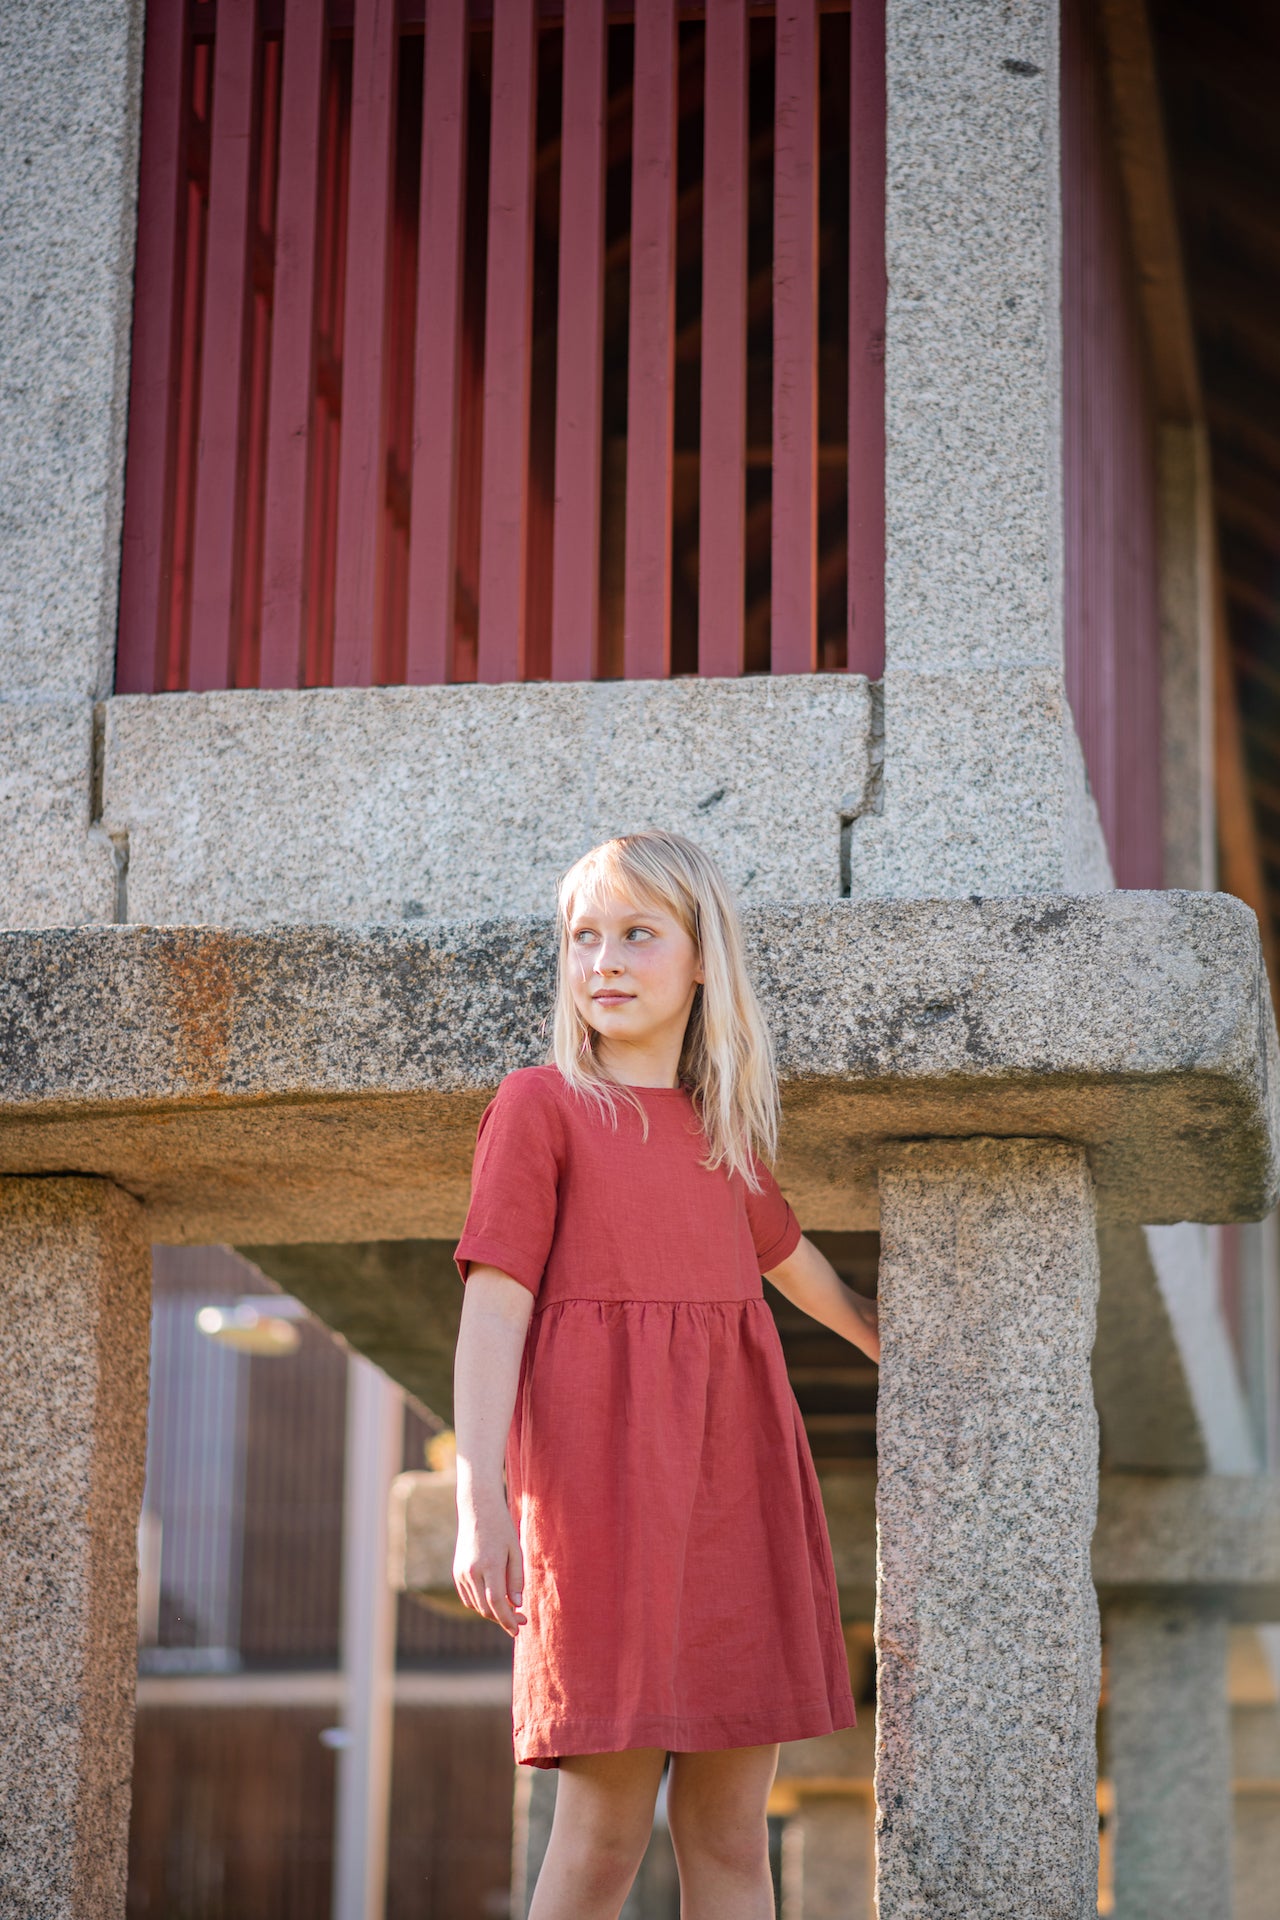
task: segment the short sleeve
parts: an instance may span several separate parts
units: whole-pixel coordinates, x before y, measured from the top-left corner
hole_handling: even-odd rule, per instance
[[[497,1267],[537,1296],[555,1231],[563,1129],[552,1097],[531,1078],[528,1070],[518,1070],[506,1077],[480,1117],[472,1169],[469,1209],[454,1256],[462,1282],[467,1279],[469,1262]]]
[[[760,1271],[766,1273],[781,1264],[794,1251],[802,1236],[799,1222],[768,1167],[757,1156],[753,1162],[763,1190],[757,1194],[744,1184],[747,1212]]]

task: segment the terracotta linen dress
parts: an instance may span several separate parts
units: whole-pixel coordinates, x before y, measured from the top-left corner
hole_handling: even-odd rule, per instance
[[[524,1556],[523,1625],[513,1648],[513,1752],[518,1763],[553,1768],[561,1755],[655,1746],[669,1751],[718,1749],[806,1738],[856,1724],[832,1556],[815,1468],[760,1278],[798,1245],[800,1225],[762,1161],[763,1193],[752,1194],[741,1177],[698,1165],[707,1148],[690,1093],[683,1089],[637,1088],[650,1124],[646,1142],[635,1110],[619,1103],[617,1131],[549,1065],[509,1072],[479,1120],[470,1206],[455,1258],[464,1283],[472,1262],[496,1266],[535,1295],[505,1452],[508,1504]]]

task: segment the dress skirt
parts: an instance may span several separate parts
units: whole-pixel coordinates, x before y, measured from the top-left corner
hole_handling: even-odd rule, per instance
[[[817,1477],[770,1307],[761,1297],[721,1301],[556,1299],[534,1313],[507,1448],[508,1497],[524,1557],[524,1613],[514,1646],[513,1739],[516,1761],[549,1768],[560,1755],[648,1746],[690,1751],[787,1741],[831,1732],[856,1722],[830,1546]]]

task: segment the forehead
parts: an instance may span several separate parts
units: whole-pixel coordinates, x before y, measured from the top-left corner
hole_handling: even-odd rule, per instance
[[[598,888],[575,896],[569,915],[570,924],[576,924],[589,919],[599,919],[664,916],[670,918],[670,909],[656,900],[644,900],[637,895],[605,888]]]

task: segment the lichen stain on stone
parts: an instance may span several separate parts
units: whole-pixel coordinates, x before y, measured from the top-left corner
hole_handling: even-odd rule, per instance
[[[192,933],[185,930],[164,937],[155,948],[155,956],[168,980],[173,1020],[175,1074],[194,1092],[215,1095],[226,1076],[231,1054],[232,1026],[236,995],[236,950],[242,943],[218,929],[202,930]]]

